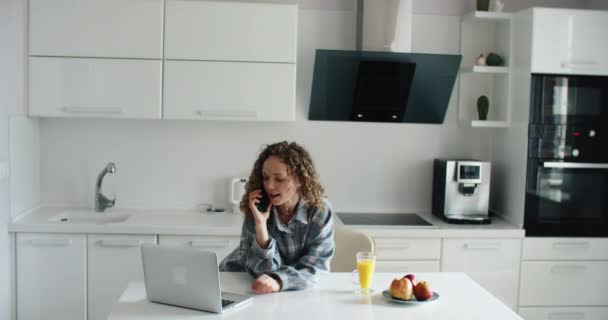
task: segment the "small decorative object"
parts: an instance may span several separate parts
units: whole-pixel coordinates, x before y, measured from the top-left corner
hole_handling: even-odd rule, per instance
[[[503,59],[498,54],[494,53],[489,53],[486,58],[486,64],[489,66],[502,66],[503,64]]]
[[[485,66],[486,64],[486,59],[483,54],[482,52],[476,59],[475,61],[475,65],[481,66]]]
[[[478,98],[477,103],[477,108],[478,112],[479,120],[487,120],[487,116],[489,109],[489,100],[487,96],[483,95]]]
[[[499,0],[495,0],[494,6],[493,7],[493,11],[496,12],[502,12],[504,7],[504,1]]]
[[[477,11],[489,11],[489,1],[491,0],[477,0]]]

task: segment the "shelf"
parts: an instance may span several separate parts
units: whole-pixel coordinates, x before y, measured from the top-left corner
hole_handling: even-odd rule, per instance
[[[477,127],[496,128],[505,128],[509,127],[509,123],[506,121],[501,121],[481,120],[472,120],[470,123],[472,128],[473,127]]]
[[[509,67],[503,66],[480,66],[474,65],[476,66],[465,67],[461,69],[461,72],[474,73],[509,73]]]
[[[478,11],[473,11],[463,17],[463,21],[482,20],[482,19],[489,20],[511,20],[512,16],[512,13],[500,12]]]

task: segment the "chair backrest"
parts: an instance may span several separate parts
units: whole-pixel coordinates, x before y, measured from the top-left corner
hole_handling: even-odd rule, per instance
[[[334,230],[334,235],[335,251],[334,256],[330,263],[330,272],[350,272],[356,269],[356,252],[374,252],[374,242],[370,237],[360,231],[354,230],[348,227],[336,226]]]

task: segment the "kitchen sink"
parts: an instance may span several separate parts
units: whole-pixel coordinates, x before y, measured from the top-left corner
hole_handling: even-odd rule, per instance
[[[130,214],[122,213],[114,213],[94,212],[66,212],[58,214],[48,219],[51,222],[70,224],[99,224],[118,223],[126,221],[130,216]]]

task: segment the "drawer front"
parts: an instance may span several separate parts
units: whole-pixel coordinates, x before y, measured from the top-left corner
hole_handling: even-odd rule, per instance
[[[164,96],[164,118],[169,119],[227,120],[264,121],[293,121],[295,117],[295,84],[296,64],[224,62],[189,61],[165,61]]]
[[[448,272],[464,272],[511,308],[516,310],[517,302],[521,247],[521,239],[444,239],[442,248],[441,271]]]
[[[295,63],[296,59],[297,35],[297,6],[285,4],[253,3],[248,3],[229,1],[210,1],[168,0],[166,5],[165,30],[165,58],[170,59],[238,61],[277,62]]]
[[[608,307],[569,307],[565,308],[549,307],[540,308],[524,307],[519,309],[519,313],[525,320],[603,320],[608,319]]]
[[[377,260],[440,260],[441,243],[441,239],[398,238],[386,238],[376,237],[374,239],[376,247],[376,252]]]
[[[608,290],[608,261],[585,261],[577,262],[571,261],[553,262],[525,261],[522,263],[520,289],[520,306],[560,306],[564,305],[575,306],[601,306],[608,305],[606,294]]]
[[[393,261],[377,260],[376,263],[376,272],[396,272],[405,274],[415,272],[440,272],[440,264],[438,260],[420,261]]]
[[[608,260],[608,239],[576,238],[524,238],[522,260]]]
[[[29,57],[29,116],[65,117],[135,118],[161,119],[161,62],[153,60],[56,58],[34,57]]]
[[[163,0],[52,0],[29,0],[29,50],[31,55],[54,56],[68,56],[120,58],[147,58],[158,59],[162,58]]]
[[[188,236],[166,235],[159,235],[159,244],[164,245],[186,246],[203,250],[215,252],[218,258],[218,264],[238,246],[240,242],[240,237],[203,236]]]

